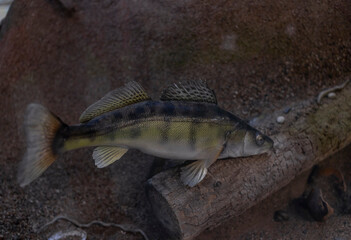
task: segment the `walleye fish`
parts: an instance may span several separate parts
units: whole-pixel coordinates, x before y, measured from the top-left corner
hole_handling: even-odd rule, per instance
[[[273,141],[234,115],[218,107],[216,97],[213,91],[203,81],[190,81],[171,85],[164,90],[159,101],[153,101],[139,84],[135,82],[129,82],[123,87],[112,91],[98,101],[87,108],[80,117],[80,124],[68,126],[56,116],[41,105],[33,103],[28,105],[24,122],[27,142],[27,148],[19,168],[18,177],[19,183],[22,187],[30,183],[42,174],[56,159],[62,153],[79,148],[94,146],[93,157],[98,168],[106,167],[119,159],[131,148],[154,156],[171,159],[186,160],[194,160],[194,162],[182,168],[180,177],[184,184],[193,187],[204,179],[208,168],[218,159],[232,157],[239,157],[260,154],[272,149]]]

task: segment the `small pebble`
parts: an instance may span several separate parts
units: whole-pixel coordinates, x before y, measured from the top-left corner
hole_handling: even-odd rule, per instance
[[[220,187],[222,185],[221,181],[217,181],[214,183],[214,187]]]
[[[249,112],[247,110],[243,109],[242,112],[243,115],[247,115]]]
[[[329,94],[328,92],[328,98],[331,98],[332,99],[336,97],[336,94],[334,92],[330,92]]]
[[[285,119],[285,117],[283,116],[278,116],[276,120],[277,122],[281,124],[284,123]]]

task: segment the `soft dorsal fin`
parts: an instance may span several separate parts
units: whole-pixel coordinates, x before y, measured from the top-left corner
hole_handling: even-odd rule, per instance
[[[217,104],[217,100],[214,91],[210,89],[204,81],[188,81],[186,82],[174,83],[166,88],[162,93],[160,100],[167,101],[183,101],[204,102]]]
[[[88,107],[81,115],[79,121],[82,123],[86,122],[104,113],[120,108],[139,102],[145,101],[151,99],[140,85],[133,81],[128,83],[123,87],[114,90],[110,92],[98,101]]]

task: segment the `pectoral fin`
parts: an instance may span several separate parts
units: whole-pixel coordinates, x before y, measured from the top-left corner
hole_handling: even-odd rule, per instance
[[[215,162],[223,150],[224,146],[219,146],[215,147],[210,149],[211,150],[206,151],[208,155],[208,158],[204,160],[198,160],[182,168],[181,173],[181,179],[184,184],[189,186],[192,187],[196,185],[203,180],[207,173],[207,170],[210,165]]]
[[[184,184],[189,186],[192,187],[199,183],[199,182],[203,180],[207,173],[207,169],[205,165],[205,160],[198,160],[182,168],[181,175],[181,179]]]
[[[128,150],[127,148],[116,147],[106,146],[101,146],[103,147],[98,147],[94,149],[93,156],[94,161],[95,159],[95,164],[98,168],[102,168],[107,166],[120,159]]]

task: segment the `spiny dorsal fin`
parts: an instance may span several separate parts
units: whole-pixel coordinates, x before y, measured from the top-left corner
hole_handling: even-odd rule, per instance
[[[116,89],[110,92],[98,101],[93,104],[86,109],[81,115],[79,121],[82,123],[86,122],[104,113],[120,108],[136,103],[144,101],[151,99],[140,85],[133,81],[128,83],[124,87]]]
[[[188,81],[186,82],[174,83],[165,89],[162,94],[160,99],[164,101],[183,101],[204,102],[217,104],[217,100],[214,91],[210,89],[204,81]]]
[[[107,166],[120,159],[128,150],[127,148],[116,147],[112,146],[102,146],[95,148],[93,152],[93,159],[95,160],[95,164],[98,168],[102,168]]]

